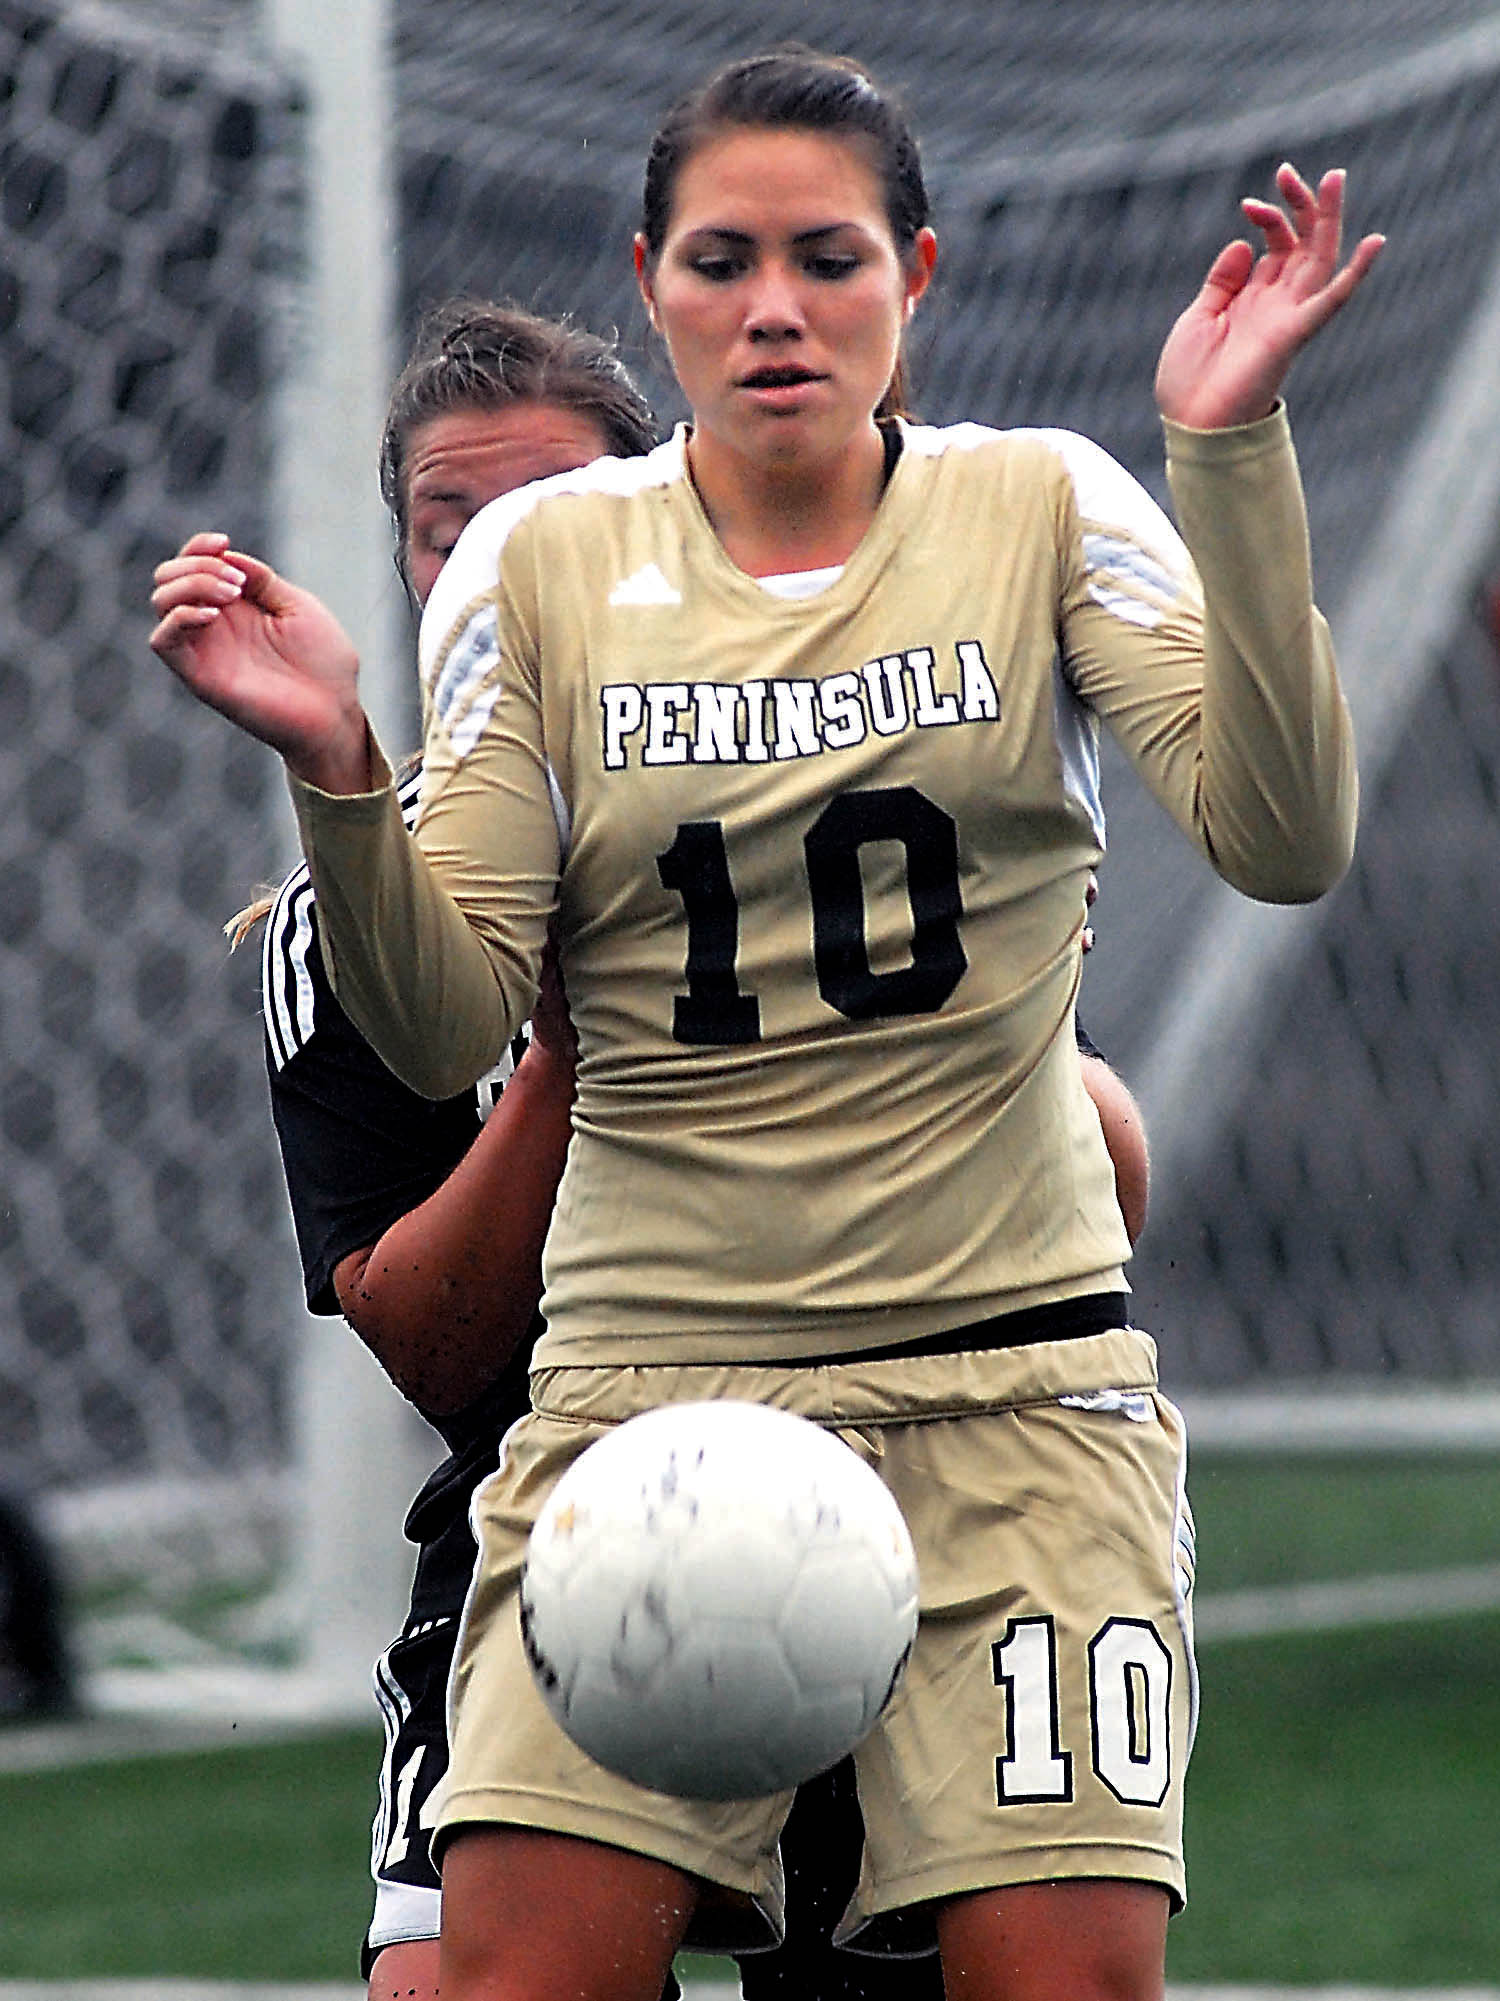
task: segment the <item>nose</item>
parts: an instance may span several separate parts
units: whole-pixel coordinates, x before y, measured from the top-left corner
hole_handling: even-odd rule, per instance
[[[805,319],[793,274],[781,263],[768,260],[757,272],[746,306],[746,333],[753,342],[800,337],[805,327]]]

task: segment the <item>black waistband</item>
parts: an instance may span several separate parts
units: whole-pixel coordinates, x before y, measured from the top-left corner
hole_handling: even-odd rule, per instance
[[[1014,1347],[1036,1342],[1079,1338],[1129,1326],[1129,1294],[1101,1293],[1046,1303],[901,1342],[827,1357],[834,1364],[960,1353]]]

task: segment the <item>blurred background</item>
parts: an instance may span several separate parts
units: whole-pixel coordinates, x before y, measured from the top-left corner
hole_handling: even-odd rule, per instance
[[[1288,395],[1308,494],[1320,601],[1332,620],[1362,740],[1360,852],[1347,882],[1310,912],[1258,910],[1221,889],[1125,771],[1106,760],[1110,836],[1083,996],[1087,1025],[1142,1099],[1156,1154],[1152,1218],[1132,1272],[1138,1321],[1159,1335],[1165,1386],[1187,1405],[1224,1523],[1218,1581],[1251,1591],[1377,1575],[1431,1571],[1480,1608],[1500,1603],[1493,1453],[1500,1449],[1500,1146],[1497,1142],[1500,682],[1490,591],[1500,555],[1500,7],[1475,0],[951,0],[938,10],[845,0],[707,7],[699,0],[333,0],[319,9],[236,0],[0,0],[0,1485],[38,1522],[63,1575],[77,1687],[92,1712],[325,1717],[360,1711],[367,1658],[401,1610],[400,1509],[438,1449],[337,1326],[305,1316],[266,1104],[254,950],[228,956],[220,927],[294,852],[273,761],[184,697],[147,654],[149,569],[195,527],[217,526],[330,594],[384,671],[387,738],[411,737],[403,605],[380,528],[374,462],[383,394],[421,308],[454,291],[508,297],[615,331],[669,420],[679,413],[635,298],[629,256],[644,148],[665,105],[718,60],[791,36],[861,56],[904,93],[923,141],[942,247],[938,285],[915,325],[914,401],[923,418],[1067,426],[1093,435],[1165,499],[1150,376],[1164,332],[1279,161],[1350,170],[1351,231],[1386,230],[1390,248],[1366,291],[1299,364]],[[355,512],[364,567],[315,542]],[[1422,1493],[1379,1486],[1380,1464],[1421,1461]]]

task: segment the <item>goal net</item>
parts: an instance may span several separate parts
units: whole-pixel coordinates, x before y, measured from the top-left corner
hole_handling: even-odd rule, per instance
[[[1186,1388],[1460,1383],[1500,1373],[1500,1258],[1491,1221],[1500,1167],[1492,1121],[1497,985],[1484,971],[1500,893],[1490,864],[1500,739],[1495,652],[1474,611],[1495,535],[1500,252],[1490,173],[1500,132],[1500,22],[1489,5],[1361,5],[1357,36],[1342,5],[957,6],[905,20],[893,9],[818,3],[758,10],[753,32],[697,6],[657,0],[628,17],[605,3],[570,8],[566,37],[534,15],[497,29],[481,7],[403,15],[399,41],[407,310],[456,285],[507,292],[620,329],[670,415],[677,407],[634,301],[622,247],[636,220],[637,166],[656,116],[686,76],[786,33],[862,56],[903,90],[923,137],[943,248],[935,294],[917,318],[917,404],[930,418],[1071,426],[1100,440],[1165,498],[1150,376],[1164,332],[1237,222],[1241,194],[1269,191],[1277,162],[1349,169],[1353,230],[1385,229],[1391,248],[1365,293],[1298,363],[1289,394],[1309,500],[1320,598],[1334,622],[1363,744],[1364,811],[1359,857],[1348,883],[1309,913],[1257,910],[1221,888],[1115,760],[1107,763],[1110,839],[1082,1005],[1093,1033],[1139,1090],[1156,1143],[1155,1209],[1133,1271],[1141,1324],[1160,1330],[1167,1379]],[[504,116],[489,111],[491,77],[504,77]]]
[[[288,1311],[297,1294],[277,1160],[267,1130],[254,964],[227,960],[217,928],[272,864],[268,761],[174,688],[144,650],[150,567],[205,519],[263,539],[272,441],[265,417],[290,287],[298,191],[287,82],[266,61],[146,28],[118,11],[6,1],[0,5],[0,346],[5,444],[0,459],[0,754],[6,810],[0,838],[0,1001],[4,1024],[0,1125],[0,1425],[6,1485],[47,1499],[90,1595],[115,1591],[115,1563],[150,1572],[175,1602],[212,1586],[258,1587],[278,1559],[279,1480],[286,1463]]]
[[[859,0],[765,0],[751,28],[698,0],[576,0],[564,12],[484,0],[400,0],[393,41],[401,326],[451,290],[508,296],[618,331],[669,418],[678,410],[634,298],[629,256],[644,146],[666,102],[716,60],[788,35],[862,55],[904,91],[924,140],[944,247],[937,295],[917,320],[916,402],[925,417],[1072,426],[1097,438],[1161,492],[1150,372],[1166,326],[1279,158],[1350,168],[1355,226],[1387,229],[1392,248],[1368,291],[1299,365],[1290,394],[1312,516],[1321,600],[1334,619],[1365,741],[1363,840],[1351,879],[1317,909],[1288,918],[1232,907],[1125,774],[1110,768],[1111,837],[1083,1003],[1092,1032],[1142,1094],[1158,1146],[1154,1209],[1134,1283],[1174,1387],[1462,1385],[1500,1373],[1493,1080],[1499,881],[1490,865],[1500,758],[1495,655],[1475,609],[1496,538],[1494,159],[1500,156],[1500,28],[1489,5],[1368,0],[1352,37],[1344,0],[1238,6],[970,0],[915,13]],[[217,927],[286,857],[279,793],[265,759],[177,692],[144,652],[149,567],[205,519],[272,546],[272,399],[295,314],[303,175],[299,76],[268,44],[250,0],[139,6],[0,0],[0,379],[0,751],[9,806],[0,835],[0,1243],[0,1431],[9,1481],[41,1497],[104,1594],[122,1524],[191,1648],[287,1639],[274,1620],[225,1616],[285,1573],[293,1460],[291,1376],[305,1325],[264,1095],[253,959],[226,959]]]

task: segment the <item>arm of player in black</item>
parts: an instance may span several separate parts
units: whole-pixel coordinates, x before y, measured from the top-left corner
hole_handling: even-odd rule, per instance
[[[1133,1247],[1145,1226],[1149,1196],[1149,1157],[1143,1118],[1129,1089],[1098,1052],[1080,1047],[1080,1059],[1086,1088],[1098,1114],[1115,1173],[1116,1194],[1129,1239]]]
[[[539,1008],[538,1041],[522,1058],[488,1125],[481,1128],[475,1093],[433,1104],[398,1081],[358,1034],[334,998],[323,968],[310,887],[300,870],[278,896],[267,925],[264,967],[265,1012],[272,1104],[311,1310],[344,1313],[403,1393],[434,1421],[461,1411],[490,1389],[513,1355],[522,1372],[541,1288],[540,1255],[569,1136],[574,1067],[571,1027]]]
[[[1149,1199],[1149,1154],[1143,1118],[1129,1089],[1109,1065],[1080,1022],[1074,1021],[1085,1087],[1095,1107],[1114,1170],[1117,1200],[1131,1245],[1135,1246],[1145,1225]],[[1086,912],[1091,911],[1098,894],[1097,879],[1091,872],[1086,889]],[[1093,927],[1086,923],[1083,935],[1083,952],[1091,952],[1094,941]]]
[[[473,1145],[431,1196],[392,1223],[375,1242],[343,1257],[333,1270],[334,1287],[343,1313],[406,1394],[427,1412],[440,1415],[462,1408],[484,1387],[483,1368],[497,1373],[527,1336],[542,1292],[541,1255],[569,1143],[575,1062],[571,1042],[559,1046],[534,1020],[532,1041]]]

